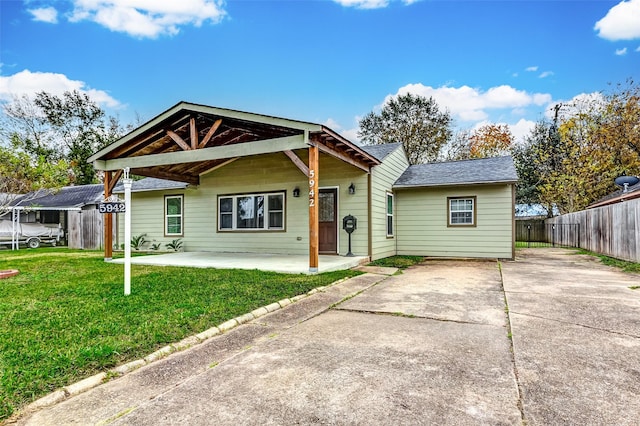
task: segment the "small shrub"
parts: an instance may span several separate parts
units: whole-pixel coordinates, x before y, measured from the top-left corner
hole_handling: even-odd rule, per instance
[[[172,242],[165,244],[165,247],[169,249],[177,252],[178,251],[182,248],[183,244],[184,243],[180,240],[182,239],[174,239]]]
[[[161,245],[160,243],[155,243],[151,245],[151,250],[152,250],[156,251],[160,249]]]
[[[131,239],[131,247],[136,250],[141,250],[143,247],[147,242],[146,238],[145,238],[147,234],[139,234],[141,235],[133,236]]]

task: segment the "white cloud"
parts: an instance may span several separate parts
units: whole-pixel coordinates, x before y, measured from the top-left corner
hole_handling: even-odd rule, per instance
[[[33,15],[33,20],[43,22],[55,24],[59,22],[57,17],[58,13],[54,7],[45,7],[43,8],[34,9],[30,9],[27,11]]]
[[[86,94],[94,101],[98,103],[112,108],[119,107],[121,104],[106,92],[101,90],[92,89],[88,87],[85,82],[74,80],[70,80],[65,74],[41,72],[32,72],[28,70],[24,70],[10,76],[0,76],[0,100],[5,101],[11,101],[14,96],[21,96],[26,95],[32,97],[38,92],[43,91],[56,95],[61,95],[66,91],[70,91],[77,90]]]
[[[333,0],[337,3],[345,7],[352,7],[362,9],[372,9],[383,8],[388,6],[389,2],[388,0]]]
[[[627,49],[625,46],[624,48],[616,49],[615,54],[615,55],[622,56],[626,55],[627,51]]]
[[[514,124],[510,124],[508,125],[514,137],[516,143],[520,142],[524,140],[525,136],[529,135],[531,131],[535,125],[535,121],[527,120],[523,118]]]
[[[543,71],[538,77],[542,79],[553,75],[555,74],[551,71]]]
[[[331,118],[329,118],[322,124],[325,126],[335,131],[339,131],[343,128],[342,127],[338,122]]]
[[[74,0],[74,8],[69,18],[71,22],[87,20],[95,22],[115,32],[122,32],[135,37],[146,38],[155,38],[161,35],[176,35],[182,26],[191,25],[198,27],[208,20],[214,24],[219,22],[227,15],[223,8],[224,2],[220,0],[191,0],[169,1],[147,0]]]
[[[640,46],[638,46],[635,50],[635,52],[640,52]]]
[[[605,39],[613,41],[620,40],[630,40],[640,38],[640,0],[631,0],[627,1],[623,1],[611,8],[603,18],[596,22],[594,29],[598,32],[598,36]]]
[[[359,128],[357,127],[355,128],[349,129],[341,131],[340,134],[347,139],[352,142],[359,145],[361,144],[361,142],[358,136],[358,134]]]
[[[537,66],[530,66],[525,69],[525,71],[530,72],[535,72],[537,71],[539,67]]]
[[[508,85],[497,86],[485,91],[467,86],[455,87],[444,86],[436,88],[419,84],[410,84],[400,88],[395,95],[388,95],[384,102],[395,96],[410,93],[426,97],[433,97],[440,107],[448,108],[452,115],[463,121],[476,121],[485,120],[490,116],[487,110],[508,109],[518,109],[533,105],[540,106],[550,102],[552,98],[550,94],[540,93],[528,93],[522,90],[518,90]]]

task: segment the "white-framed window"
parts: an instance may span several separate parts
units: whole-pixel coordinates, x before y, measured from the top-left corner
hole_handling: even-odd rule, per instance
[[[470,197],[448,197],[448,226],[476,226],[476,196]]]
[[[392,193],[387,192],[386,195],[386,233],[387,237],[393,237],[394,233],[393,227],[394,205],[394,197]]]
[[[165,203],[165,236],[183,236],[183,195],[167,195],[164,197]]]
[[[224,195],[218,197],[218,231],[281,231],[285,229],[284,221],[285,215],[285,197],[284,192],[279,192],[275,193]]]

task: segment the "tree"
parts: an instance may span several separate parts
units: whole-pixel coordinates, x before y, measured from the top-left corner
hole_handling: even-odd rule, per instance
[[[10,140],[14,148],[24,151],[34,160],[41,157],[48,161],[66,160],[72,169],[71,182],[79,184],[95,183],[97,177],[92,165],[86,162],[89,156],[119,137],[125,130],[114,117],[107,117],[103,110],[85,94],[78,91],[66,92],[60,97],[43,91],[36,94],[33,100],[25,96],[4,106],[5,120],[2,131],[4,138]]]
[[[363,142],[370,144],[378,144],[402,142],[410,163],[417,164],[437,160],[440,154],[441,149],[452,138],[452,119],[448,111],[441,111],[432,96],[428,98],[410,94],[393,97],[386,102],[379,113],[373,112],[368,113],[359,123],[360,128],[358,135]]]
[[[65,185],[68,181],[69,164],[63,160],[55,162],[48,161],[42,156],[34,161],[29,155],[24,152],[0,146],[0,214],[5,212],[7,207],[20,195],[46,188],[57,188]]]
[[[473,131],[470,138],[469,153],[469,158],[483,158],[509,155],[513,144],[514,138],[509,128],[506,124],[486,124]]]

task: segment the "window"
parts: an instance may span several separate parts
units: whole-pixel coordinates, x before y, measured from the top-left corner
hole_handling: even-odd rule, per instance
[[[393,210],[394,206],[393,199],[393,194],[387,192],[386,197],[386,219],[387,237],[391,237],[394,235],[393,230]]]
[[[254,194],[222,196],[218,197],[218,230],[223,231],[268,230],[284,230],[284,193],[271,193],[269,194]]]
[[[448,198],[448,226],[476,226],[476,212],[475,207],[476,201],[476,197],[458,197],[454,198]]]
[[[183,236],[183,195],[172,195],[170,196],[165,196],[165,236]]]

